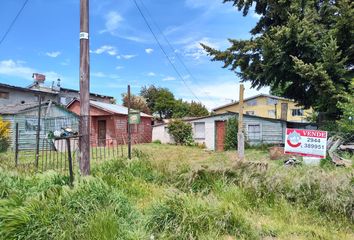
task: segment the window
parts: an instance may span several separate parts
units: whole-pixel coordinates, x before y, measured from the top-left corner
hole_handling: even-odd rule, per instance
[[[246,111],[246,114],[249,115],[255,115],[255,111]]]
[[[197,122],[195,123],[194,124],[194,138],[197,139],[205,139],[205,123],[203,122]]]
[[[304,116],[304,110],[302,109],[292,109],[292,116]]]
[[[245,103],[249,106],[256,106],[257,104],[257,99],[250,99],[252,100],[249,100]]]
[[[0,99],[9,99],[9,92],[0,92]]]
[[[268,110],[268,116],[271,118],[275,118],[275,110]]]
[[[278,100],[273,98],[267,98],[267,104],[270,105],[274,105],[278,103]]]
[[[248,139],[251,140],[261,140],[261,137],[260,124],[249,124],[248,127],[247,131],[248,135]]]
[[[38,124],[38,120],[36,119],[27,119],[25,122],[25,127],[26,131],[37,131]]]

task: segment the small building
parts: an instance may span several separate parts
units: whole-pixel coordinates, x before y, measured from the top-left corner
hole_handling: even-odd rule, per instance
[[[255,96],[244,99],[244,113],[249,115],[253,115],[261,117],[276,119],[281,119],[286,121],[297,122],[307,122],[307,117],[311,115],[313,111],[312,109],[304,109],[304,107],[299,105],[293,100],[281,97],[265,94],[260,94]],[[239,108],[239,103],[240,102],[236,101],[213,109],[213,112],[217,114],[229,112],[238,112]]]
[[[36,148],[36,138],[38,126],[38,117],[39,105],[36,101],[32,103],[0,106],[0,116],[6,121],[10,122],[11,126],[10,129],[11,143],[11,147],[13,147],[15,142],[16,135],[15,127],[17,122],[19,131],[18,136],[19,150],[32,150]],[[43,141],[47,138],[49,131],[61,130],[63,128],[70,128],[77,132],[78,130],[79,117],[75,113],[71,112],[61,105],[51,101],[41,103],[40,132],[40,140],[41,138],[40,149],[43,145]]]
[[[185,120],[185,122],[191,123],[193,130],[193,137],[196,142],[205,144],[208,150],[222,151],[224,148],[224,141],[226,130],[226,121],[232,117],[238,117],[238,113],[234,113],[228,112],[229,113],[216,114],[211,116],[201,117]],[[245,138],[248,143],[252,145],[263,144],[282,144],[284,141],[284,135],[287,124],[284,120],[260,117],[251,115],[244,115],[243,121],[244,121]],[[167,124],[160,124],[153,127],[153,140],[159,140],[163,143],[173,143],[173,139],[168,132]]]
[[[91,133],[91,146],[103,146],[107,144],[123,144],[127,143],[128,133],[128,108],[120,105],[94,101],[90,101],[90,111]],[[141,120],[141,124],[132,124],[131,129],[132,143],[149,143],[152,139],[152,116],[148,115],[144,113],[140,113]],[[80,114],[80,100],[75,99],[66,107],[71,111],[77,114]]]
[[[43,103],[50,100],[54,102],[59,103],[65,106],[73,100],[79,98],[80,92],[77,90],[60,87],[60,82],[59,79],[56,85],[54,83],[50,86],[45,86],[44,81],[40,82],[35,80],[30,86],[26,87],[15,86],[7,84],[0,83],[0,105],[12,105],[27,104],[31,104],[35,102],[39,102],[40,97]],[[94,93],[90,93],[90,99],[92,100],[110,103],[114,102],[114,97]]]

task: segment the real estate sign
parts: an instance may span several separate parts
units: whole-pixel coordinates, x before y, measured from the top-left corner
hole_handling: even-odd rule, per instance
[[[313,157],[324,158],[326,157],[327,137],[327,132],[325,131],[312,130],[300,129],[291,129],[287,128],[286,131],[284,152],[287,154],[295,154],[303,156]]]

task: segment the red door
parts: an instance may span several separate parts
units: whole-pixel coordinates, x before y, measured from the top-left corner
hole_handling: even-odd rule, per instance
[[[225,129],[226,122],[224,121],[215,121],[215,125],[216,131],[215,129],[216,134],[215,139],[215,150],[218,151],[224,151],[224,147],[225,133],[226,127]]]
[[[98,120],[98,145],[101,146],[105,146],[106,144],[106,120]]]

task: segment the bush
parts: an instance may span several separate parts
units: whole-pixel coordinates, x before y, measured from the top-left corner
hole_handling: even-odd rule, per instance
[[[179,119],[171,121],[168,125],[168,130],[169,134],[171,134],[177,144],[186,145],[190,146],[193,145],[192,127],[191,124],[185,122]]]
[[[0,152],[4,152],[8,149],[10,140],[10,135],[9,131],[10,127],[10,123],[2,120],[1,116],[0,119]]]
[[[225,141],[224,150],[236,150],[237,148],[237,140],[238,126],[238,122],[235,116],[234,118],[229,118],[226,124],[226,128]]]
[[[161,140],[155,140],[151,143],[157,144],[161,144],[162,143]]]

